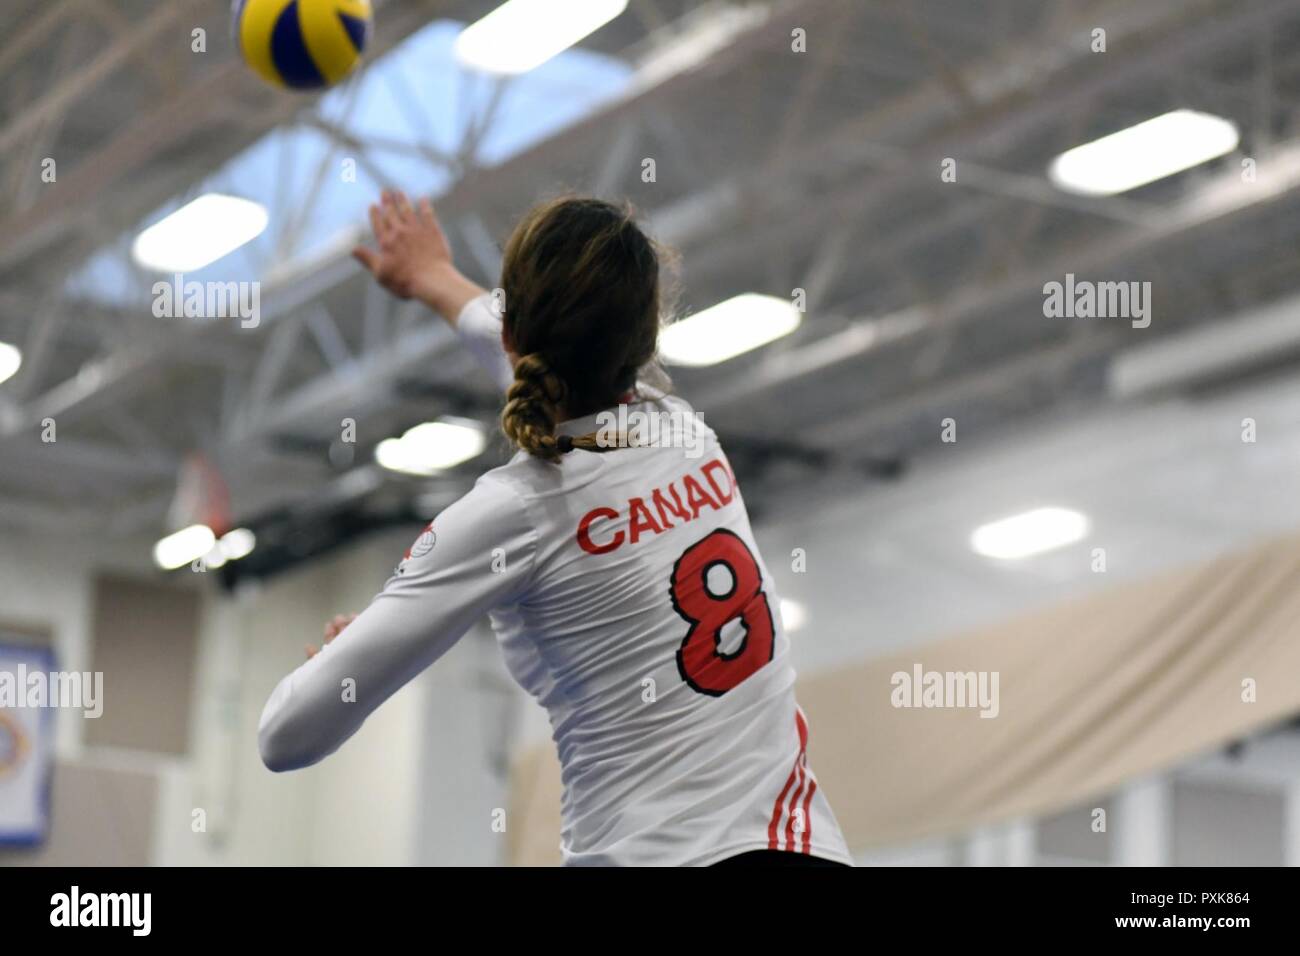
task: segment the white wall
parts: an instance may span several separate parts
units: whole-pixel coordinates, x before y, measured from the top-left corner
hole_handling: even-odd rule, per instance
[[[898,484],[839,478],[840,496],[811,498],[820,485],[794,490],[770,522],[756,530],[761,551],[783,598],[798,600],[807,610],[807,624],[792,637],[797,667],[810,672],[992,624],[1016,614],[1225,553],[1300,527],[1300,495],[1295,494],[1295,463],[1300,460],[1300,380],[1193,402],[1175,399],[1151,405],[1100,409],[1090,416],[1026,426],[994,442],[978,442],[962,436],[960,409],[956,444],[938,444],[939,422],[935,422],[936,447]],[[1017,562],[1002,562],[972,553],[967,537],[979,524],[1046,504],[1077,508],[1093,519],[1090,535],[1079,544]],[[1241,441],[1241,420],[1248,415],[1258,422],[1257,442]],[[806,572],[794,573],[790,553],[797,547],[806,551]],[[1093,547],[1106,549],[1106,572],[1092,571]]]
[[[310,863],[321,865],[358,865],[409,864],[414,862],[413,844],[418,810],[416,777],[422,734],[433,731],[422,718],[427,685],[419,680],[404,688],[375,712],[354,738],[316,767],[275,778],[292,785],[299,776],[311,792]],[[314,620],[301,622],[297,635],[277,640],[272,654],[279,672],[296,665],[303,656],[301,633],[308,633],[317,645],[323,621],[334,614],[360,610],[370,601],[406,549],[412,535],[388,535],[337,555],[311,576],[320,590],[313,601],[302,604],[303,615]]]
[[[476,657],[475,641],[469,638],[377,710],[353,739],[316,767],[279,776],[264,770],[256,752],[256,725],[263,703],[278,680],[302,660],[304,643],[318,643],[322,623],[333,614],[362,609],[381,586],[419,528],[369,539],[269,582],[254,593],[211,601],[204,637],[201,702],[208,715],[197,723],[195,778],[189,786],[200,802],[206,795],[218,806],[229,805],[229,842],[218,848],[203,839],[187,841],[200,847],[193,861],[327,865],[402,865],[420,862],[494,863],[494,841],[481,838],[467,820],[488,817],[484,807],[501,801],[483,789],[489,780],[474,709],[481,694],[470,679]],[[170,840],[168,852],[187,856],[186,838]],[[217,717],[231,707],[238,716]],[[176,803],[184,805],[183,786]]]
[[[1228,769],[1218,755],[1130,783],[1114,793],[1041,820],[1020,820],[959,834],[858,854],[858,865],[1003,866],[1032,865],[1096,866],[1271,866],[1300,864],[1290,850],[1290,819],[1300,813],[1300,793],[1293,782],[1300,779],[1300,766],[1293,759],[1300,741],[1287,733],[1263,736],[1258,743],[1269,756],[1283,756],[1283,762],[1270,764],[1266,775],[1245,763]],[[1105,832],[1096,830],[1095,808],[1105,808]]]
[[[523,706],[534,706],[508,676],[491,629],[480,626],[422,677],[425,692],[421,717],[427,729],[422,738],[418,787],[421,799],[416,812],[415,862],[424,865],[492,866],[505,862],[507,834],[493,823],[509,824],[508,811],[507,763],[513,745],[517,710]]]

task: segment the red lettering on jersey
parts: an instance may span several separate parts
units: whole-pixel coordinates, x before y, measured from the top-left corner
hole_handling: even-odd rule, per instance
[[[655,521],[641,498],[637,497],[629,500],[630,527],[629,540],[633,545],[638,542],[642,531],[651,531],[656,534],[661,533],[662,529]]]
[[[691,520],[691,516],[682,505],[676,488],[670,484],[669,489],[673,498],[673,504],[667,501],[662,491],[657,488],[653,490],[652,502],[656,507],[661,523],[665,529],[670,529],[675,526],[668,518],[666,512],[671,512],[684,522]]]
[[[626,544],[637,544],[645,534],[659,534],[695,519],[706,505],[717,512],[735,500],[739,488],[734,475],[724,456],[708,461],[696,474],[686,474],[681,478],[686,500],[685,505],[674,480],[664,487],[651,489],[649,506],[645,497],[628,498],[628,531],[619,529],[605,543],[595,543],[591,536],[593,524],[600,519],[616,519],[621,512],[609,507],[596,508],[582,517],[577,528],[577,542],[588,554],[606,554]]]
[[[710,486],[723,506],[730,503],[735,488],[734,477],[724,463],[718,459],[714,459],[703,465],[702,470]],[[728,487],[725,493],[719,488],[713,473],[714,470],[720,470],[724,476],[728,479],[727,483]]]
[[[687,502],[692,511],[692,517],[698,517],[701,507],[706,503],[715,510],[719,510],[720,506],[704,489],[692,475],[688,474],[683,479],[687,494]]]
[[[618,512],[611,508],[605,507],[599,507],[589,512],[580,520],[577,531],[577,541],[584,551],[595,555],[607,553],[618,548],[624,542],[624,534],[620,529],[608,543],[601,545],[594,544],[590,536],[590,525],[599,518],[618,518]]]

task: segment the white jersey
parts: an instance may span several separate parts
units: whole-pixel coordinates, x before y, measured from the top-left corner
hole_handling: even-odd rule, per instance
[[[655,444],[600,453],[572,451],[557,465],[521,453],[480,478],[469,493],[438,515],[413,545],[381,593],[336,640],[282,681],[267,703],[258,734],[264,761],[275,771],[315,763],[341,745],[380,703],[449,649],[476,620],[489,613],[511,675],[547,709],[562,768],[562,850],[567,865],[704,865],[753,849],[780,849],[851,863],[841,832],[807,761],[808,727],[792,693],[795,678],[774,585],[755,544],[740,491],[714,433],[678,398],[658,396],[626,405],[627,424],[640,424]],[[500,325],[484,297],[467,305],[457,324],[466,343],[503,384],[510,374],[500,348]],[[569,436],[598,431],[605,421],[594,415],[560,425]],[[355,679],[356,702],[340,701],[344,679]]]

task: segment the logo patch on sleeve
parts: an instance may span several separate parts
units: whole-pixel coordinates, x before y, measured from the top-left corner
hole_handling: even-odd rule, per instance
[[[407,550],[403,558],[394,570],[394,575],[403,575],[407,565],[411,559],[420,557],[430,552],[436,544],[436,536],[431,522],[417,538]]]
[[[432,550],[436,543],[436,535],[430,523],[410,547],[405,556],[406,560],[420,557]]]

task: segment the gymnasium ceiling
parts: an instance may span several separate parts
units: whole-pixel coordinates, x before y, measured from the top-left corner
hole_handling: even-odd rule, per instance
[[[583,43],[589,63],[618,67],[616,89],[540,88],[560,104],[584,104],[558,128],[485,161],[482,154],[539,88],[432,72],[422,80],[456,109],[456,117],[410,114],[403,135],[370,136],[345,86],[338,110],[263,86],[230,50],[227,0],[13,0],[0,54],[0,336],[24,351],[24,367],[0,392],[0,528],[157,537],[185,454],[202,449],[228,476],[238,519],[283,528],[309,521],[326,530],[308,552],[373,524],[436,511],[505,453],[502,447],[434,481],[399,478],[367,464],[375,442],[441,413],[493,418],[493,392],[438,322],[372,292],[345,252],[364,222],[312,236],[313,207],[340,157],[356,157],[364,186],[438,183],[439,209],[467,272],[489,286],[511,221],[539,196],[567,188],[632,199],[657,235],[681,251],[680,308],[697,309],[743,291],[807,292],[807,316],[794,336],[714,368],[675,370],[676,384],[723,436],[754,510],[777,509],[794,489],[840,494],[922,468],[939,452],[940,420],[958,418],[963,442],[1113,406],[1106,371],[1117,354],[1234,317],[1296,293],[1300,191],[1300,0],[927,0],[631,1],[627,13]],[[309,164],[286,153],[264,175],[290,177],[251,275],[263,281],[261,325],[154,318],[148,306],[151,277],[131,271],[125,299],[99,295],[87,264],[127,254],[122,241],[274,130],[309,130],[333,147]],[[1114,199],[1087,199],[1060,192],[1044,176],[1048,161],[1067,148],[1181,106],[1230,117],[1242,132],[1237,153]],[[1115,321],[1045,319],[1041,286],[1065,275],[1152,283],[1156,314],[1148,330]],[[371,62],[439,20],[473,21],[495,4],[438,0],[380,1]],[[342,417],[359,423],[353,454],[335,443]],[[42,159],[57,160],[57,182],[41,181]],[[957,182],[940,179],[943,159],[957,159]],[[190,51],[196,27],[207,31],[207,53]],[[57,442],[41,442],[43,419],[57,421]],[[806,30],[808,52],[791,52],[794,29]],[[1241,160],[1257,161],[1258,180],[1243,182]],[[1092,51],[1094,28],[1106,29],[1106,53]],[[645,157],[656,160],[656,182],[641,180]]]

